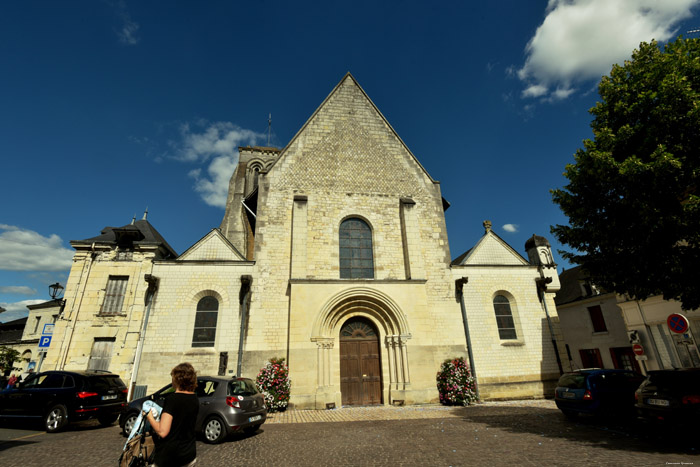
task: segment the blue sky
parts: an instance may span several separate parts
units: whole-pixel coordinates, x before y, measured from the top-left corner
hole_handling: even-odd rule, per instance
[[[491,220],[497,233],[524,255],[524,241],[534,233],[548,237],[556,250],[562,248],[549,233],[549,226],[567,222],[548,192],[567,183],[561,174],[584,139],[591,137],[589,108],[597,101],[597,80],[615,64],[626,60],[641,41],[671,39],[700,27],[700,0],[578,0],[463,2],[381,2],[169,1],[50,1],[5,2],[0,9],[0,289],[1,323],[27,315],[26,305],[48,300],[48,285],[57,281],[65,285],[73,251],[68,241],[96,236],[104,226],[123,226],[149,208],[148,218],[179,254],[221,222],[226,187],[241,145],[267,145],[268,114],[272,115],[271,146],[283,147],[349,70],[434,179],[441,181],[442,192],[452,205],[446,214],[452,258],[473,246],[483,233],[482,220]],[[556,254],[560,266],[569,266]]]

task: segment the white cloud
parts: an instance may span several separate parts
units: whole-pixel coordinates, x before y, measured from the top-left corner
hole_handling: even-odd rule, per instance
[[[549,0],[544,21],[526,46],[527,57],[524,65],[517,72],[519,78],[524,82],[526,87],[522,94],[524,98],[546,97],[550,100],[565,99],[575,91],[575,85],[588,80],[597,80],[603,75],[608,74],[613,63],[622,63],[642,41],[648,42],[653,39],[663,42],[675,37],[679,22],[691,16],[693,8],[700,4],[700,0]]]
[[[36,290],[26,286],[0,286],[0,293],[7,294],[32,295],[36,294]]]
[[[115,7],[117,15],[122,24],[121,23],[120,28],[117,32],[117,35],[121,43],[127,45],[137,45],[140,41],[140,37],[137,35],[140,28],[140,25],[132,20],[124,0],[118,0],[113,6]]]
[[[206,203],[212,206],[224,207],[227,199],[229,180],[238,162],[238,146],[254,145],[265,135],[241,128],[231,122],[218,122],[212,123],[200,122],[197,126],[204,126],[201,131],[193,131],[189,124],[182,125],[180,129],[181,141],[169,144],[175,149],[175,158],[187,162],[204,163],[209,162],[205,172],[200,168],[192,169],[189,174],[195,181],[194,187]]]
[[[26,305],[32,305],[46,302],[46,300],[25,300],[20,302],[8,303],[0,302],[0,307],[5,309],[5,312],[0,313],[0,322],[4,323],[18,319],[23,318],[28,316],[29,312]]]
[[[61,238],[55,234],[45,237],[36,232],[11,225],[0,224],[0,269],[14,271],[61,271],[71,268],[74,251],[63,247]]]
[[[518,232],[519,228],[520,227],[516,224],[506,224],[502,226],[502,229],[506,231],[506,232],[513,233]]]

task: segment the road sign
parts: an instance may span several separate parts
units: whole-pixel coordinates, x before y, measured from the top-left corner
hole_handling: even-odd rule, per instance
[[[634,344],[632,347],[634,354],[639,356],[644,355],[644,349],[642,345],[640,344]]]
[[[44,325],[44,326],[42,334],[46,335],[50,335],[53,334],[55,324],[51,323],[48,323]]]
[[[38,347],[41,348],[45,348],[50,346],[50,344],[52,337],[51,335],[42,335],[39,342]]]
[[[680,334],[686,333],[688,330],[688,320],[684,316],[680,314],[675,313],[668,316],[667,321],[668,326],[671,331]]]

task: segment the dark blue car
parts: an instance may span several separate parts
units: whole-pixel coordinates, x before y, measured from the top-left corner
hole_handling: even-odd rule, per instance
[[[635,392],[644,379],[641,374],[628,370],[604,369],[584,369],[563,374],[558,381],[555,391],[555,401],[558,408],[568,417],[575,417],[583,414],[605,416],[611,415],[618,416],[635,416]]]

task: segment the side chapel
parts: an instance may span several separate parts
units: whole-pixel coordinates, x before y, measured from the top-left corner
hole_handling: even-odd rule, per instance
[[[485,234],[472,249],[451,262],[444,212],[448,205],[441,195],[440,184],[429,175],[349,72],[284,148],[240,147],[240,160],[231,178],[224,221],[179,256],[146,218],[118,228],[106,227],[99,236],[70,243],[76,251],[65,294],[65,305],[42,369],[106,369],[120,374],[131,387],[152,392],[168,382],[170,367],[189,360],[201,374],[255,377],[270,357],[286,358],[292,382],[291,404],[299,408],[403,403],[414,404],[438,402],[435,376],[444,359],[470,356],[482,399],[539,398],[549,394],[560,373],[558,352],[563,351],[553,296],[560,287],[548,240],[533,235],[526,246],[527,260],[484,224]]]

